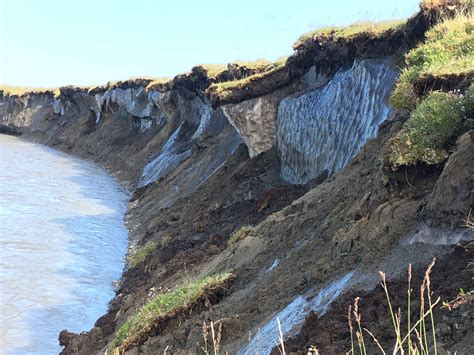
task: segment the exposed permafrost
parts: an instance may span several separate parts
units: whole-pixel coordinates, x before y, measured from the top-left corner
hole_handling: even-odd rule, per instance
[[[388,98],[397,76],[397,72],[390,69],[388,61],[372,60],[355,61],[351,69],[339,71],[324,87],[310,91],[298,96],[292,95],[282,100],[278,109],[278,122],[277,133],[279,154],[281,158],[281,177],[292,184],[303,184],[325,172],[331,174],[343,168],[365,143],[369,139],[375,136],[381,123],[388,118],[390,111],[388,103]]]
[[[470,228],[462,228],[454,229],[435,227],[431,227],[427,225],[421,225],[420,228],[414,235],[410,236],[402,242],[403,245],[418,243],[433,245],[454,245],[463,242],[469,242],[474,241],[474,231]]]
[[[320,290],[316,296],[309,300],[305,297],[301,296],[297,296],[291,303],[278,313],[260,329],[248,344],[237,353],[242,355],[251,354],[262,354],[260,355],[270,354],[272,348],[278,345],[278,341],[280,336],[278,327],[277,318],[279,319],[284,338],[299,331],[306,317],[311,310],[320,316],[327,312],[330,306],[336,299],[348,286],[353,275],[353,272],[349,272],[341,278],[333,282],[326,287]]]
[[[161,153],[144,167],[142,177],[138,186],[145,186],[158,179],[165,176],[170,171],[177,167],[180,163],[191,155],[191,149],[187,149],[183,151],[178,151],[179,147],[176,146],[177,138],[184,124],[181,124],[169,138],[165,145],[163,147]]]
[[[165,177],[172,180],[172,189],[163,190],[163,195],[157,204],[160,208],[170,206],[175,200],[188,194],[196,189],[218,170],[236,150],[243,140],[230,124],[220,110],[213,110],[208,102],[197,96],[191,100],[186,100],[177,94],[174,98],[164,96],[157,103],[166,120],[180,123],[156,156],[144,167],[139,186],[143,187]]]

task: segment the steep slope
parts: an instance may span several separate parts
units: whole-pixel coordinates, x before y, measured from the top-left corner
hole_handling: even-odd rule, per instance
[[[102,353],[107,349],[151,354],[167,350],[173,353],[200,353],[203,345],[203,321],[213,320],[223,325],[222,347],[230,352],[270,353],[278,336],[276,316],[282,321],[283,334],[289,339],[301,330],[301,336],[288,341],[294,351],[312,345],[314,317],[311,313],[338,312],[357,292],[371,292],[379,282],[377,271],[383,269],[396,278],[411,261],[419,269],[437,255],[444,264],[457,259],[455,287],[469,288],[469,278],[462,271],[472,257],[471,249],[460,251],[450,245],[474,238],[472,230],[460,227],[473,204],[473,131],[468,131],[453,142],[447,163],[431,166],[420,164],[393,170],[385,158],[408,116],[406,111],[393,109],[388,103],[403,52],[416,45],[431,26],[459,10],[457,2],[444,2],[439,6],[425,6],[405,24],[376,34],[362,31],[351,37],[338,37],[334,33],[314,35],[298,45],[295,54],[284,63],[261,71],[233,65],[213,77],[201,66],[164,84],[139,79],[90,89],[61,88],[58,96],[51,92],[11,95],[1,93],[0,114],[3,129],[101,163],[133,192],[126,219],[130,232],[129,262],[107,314],[100,318],[90,332],[77,335],[62,331],[60,338],[65,353]],[[126,323],[158,295],[178,290],[175,286],[224,272],[234,274],[225,291],[220,289],[191,304],[182,305],[179,312],[147,326],[147,331],[133,342],[121,343],[130,336]],[[348,334],[343,332],[336,347],[324,339],[317,344],[329,352],[347,348]],[[443,284],[444,297],[454,297],[458,289],[451,289]],[[460,342],[452,339],[447,346]],[[336,313],[326,313],[329,320]]]

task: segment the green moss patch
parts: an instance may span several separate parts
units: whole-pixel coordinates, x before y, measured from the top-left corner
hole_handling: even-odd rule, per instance
[[[156,250],[157,246],[156,242],[152,241],[148,242],[144,245],[140,247],[129,257],[128,261],[130,268],[134,268],[144,261],[149,254]]]
[[[166,293],[159,294],[153,298],[139,309],[136,314],[131,317],[116,331],[112,346],[123,350],[127,350],[147,338],[148,334],[162,322],[174,317],[190,309],[200,301],[207,299],[209,296],[228,287],[229,283],[234,277],[231,273],[221,273],[190,282],[185,284],[173,291]]]

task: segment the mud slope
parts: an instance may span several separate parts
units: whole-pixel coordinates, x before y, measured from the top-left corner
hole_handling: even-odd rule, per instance
[[[280,319],[289,350],[302,354],[314,343],[326,353],[342,353],[348,349],[350,339],[344,321],[347,305],[359,294],[371,328],[379,329],[384,346],[393,340],[382,333],[388,326],[385,316],[376,314],[382,309],[378,270],[384,270],[397,287],[396,301],[401,303],[403,276],[409,262],[419,274],[435,255],[439,266],[432,279],[443,298],[454,297],[459,288],[469,289],[473,280],[466,268],[472,258],[472,247],[458,248],[474,239],[473,231],[462,226],[473,204],[474,172],[474,130],[467,131],[453,140],[447,161],[434,166],[418,165],[394,171],[384,163],[391,139],[401,130],[408,113],[393,109],[388,102],[405,52],[423,40],[425,32],[439,20],[456,12],[455,0],[444,6],[424,7],[403,26],[375,35],[363,32],[351,38],[317,37],[301,43],[284,65],[263,73],[230,64],[219,76],[211,78],[201,66],[164,84],[154,84],[147,80],[132,80],[90,89],[67,87],[54,92],[28,93],[18,96],[0,92],[0,129],[96,161],[121,180],[132,193],[126,219],[130,233],[129,260],[108,311],[90,331],[78,335],[63,331],[59,337],[65,354],[101,354],[112,350],[117,331],[157,294],[176,290],[177,286],[221,272],[230,272],[234,275],[226,290],[200,301],[151,326],[137,342],[117,350],[133,354],[179,353],[186,354],[203,353],[202,323],[212,321],[222,324],[222,349],[234,353],[271,353],[278,336],[276,317]],[[455,323],[472,328],[473,312],[443,313],[442,346],[461,351],[472,346],[471,334],[454,332]],[[140,260],[133,257],[147,249]]]

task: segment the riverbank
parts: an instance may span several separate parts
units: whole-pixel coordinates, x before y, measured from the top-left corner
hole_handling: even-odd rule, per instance
[[[113,282],[120,278],[127,248],[127,231],[123,222],[129,196],[121,187],[117,181],[96,165],[42,145],[30,143],[12,136],[0,135],[0,261],[0,306],[1,310],[0,337],[1,352],[5,354],[47,354],[58,353],[62,350],[57,340],[58,333],[65,327],[78,333],[90,329],[97,318],[107,310],[108,303],[114,296]]]
[[[335,33],[312,35],[298,45],[295,53],[283,64],[261,69],[231,66],[212,78],[203,66],[163,84],[142,80],[117,83],[97,88],[60,88],[59,93],[47,92],[2,96],[2,125],[20,130],[25,137],[97,162],[116,176],[133,192],[126,219],[130,233],[129,262],[108,313],[99,319],[90,333],[78,335],[62,333],[63,353],[100,353],[111,347],[147,354],[167,349],[173,353],[200,352],[203,345],[202,322],[211,320],[222,324],[222,348],[233,353],[248,346],[249,332],[254,336],[261,328],[266,354],[273,348],[274,316],[299,300],[298,317],[284,320],[285,337],[292,338],[296,327],[303,327],[303,335],[314,321],[304,323],[311,300],[324,299],[319,305],[331,317],[343,307],[328,308],[335,299],[320,296],[335,282],[342,303],[365,291],[374,290],[379,282],[377,271],[383,269],[392,279],[400,276],[411,261],[419,271],[437,255],[445,265],[455,259],[467,264],[473,250],[459,251],[454,245],[472,240],[472,231],[462,226],[472,204],[473,130],[459,132],[450,144],[449,153],[441,164],[420,163],[396,168],[388,159],[394,137],[402,131],[411,114],[405,109],[394,110],[388,103],[402,63],[403,54],[422,40],[427,29],[460,10],[454,2],[440,6],[426,6],[404,24],[378,32],[358,32],[353,36],[340,36]],[[130,334],[127,327],[155,297],[177,291],[177,285],[227,272],[233,275],[225,289],[181,306],[170,315],[145,323],[146,334]],[[288,340],[296,348],[314,342],[329,353],[335,347],[326,339]],[[459,264],[455,287],[469,286],[469,278]],[[425,236],[425,244],[406,244],[407,238]],[[443,288],[443,297],[455,297],[459,290]],[[349,333],[341,333],[341,347],[347,348]],[[448,348],[465,341],[458,339],[445,343]],[[418,92],[415,100],[421,100],[427,92]],[[450,241],[439,245],[438,239]]]

